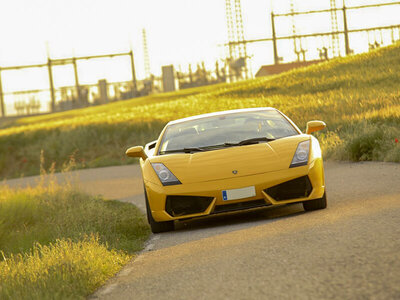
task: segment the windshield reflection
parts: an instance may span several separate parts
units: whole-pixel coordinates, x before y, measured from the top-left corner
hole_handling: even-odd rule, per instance
[[[164,134],[159,153],[162,154],[178,152],[182,149],[199,148],[213,148],[208,150],[220,149],[221,147],[212,147],[216,145],[233,144],[249,139],[265,138],[271,140],[277,139],[298,134],[295,128],[276,110],[267,110],[263,111],[256,111],[236,113],[232,113],[224,115],[202,118],[175,124],[169,125]],[[183,152],[190,153],[190,151],[181,151]]]

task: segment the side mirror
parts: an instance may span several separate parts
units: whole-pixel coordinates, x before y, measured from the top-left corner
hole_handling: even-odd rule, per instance
[[[147,159],[147,155],[146,155],[142,146],[134,146],[136,147],[132,147],[128,149],[127,148],[126,154],[127,156],[132,157],[139,157],[145,160]]]
[[[306,134],[310,134],[310,133],[318,131],[324,129],[326,126],[325,122],[316,120],[312,121],[310,121],[307,123]]]

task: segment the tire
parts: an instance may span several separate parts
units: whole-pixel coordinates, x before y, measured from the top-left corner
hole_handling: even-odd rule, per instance
[[[144,188],[145,199],[146,205],[147,219],[153,233],[158,233],[172,231],[174,230],[174,221],[158,222],[153,219],[149,205],[149,204],[147,196],[146,189]]]
[[[305,211],[312,211],[321,209],[325,209],[327,206],[327,200],[326,193],[324,193],[323,197],[319,199],[311,200],[303,202],[303,207]]]

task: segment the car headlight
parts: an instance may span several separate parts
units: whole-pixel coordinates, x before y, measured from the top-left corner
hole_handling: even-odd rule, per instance
[[[291,163],[290,168],[295,167],[306,165],[307,165],[309,157],[310,141],[308,140],[306,141],[300,142],[298,145],[295,153]]]
[[[181,184],[181,183],[175,176],[164,164],[160,163],[152,163],[152,166],[155,171],[161,182],[164,186]]]

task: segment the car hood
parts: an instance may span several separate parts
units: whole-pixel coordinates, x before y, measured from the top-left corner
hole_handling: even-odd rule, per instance
[[[208,181],[218,180],[251,175],[281,170],[288,169],[299,142],[311,138],[307,135],[298,135],[290,137],[283,138],[267,143],[262,143],[251,145],[232,147],[217,150],[201,152],[196,152],[191,154],[183,153],[178,153],[156,156],[150,159],[152,163],[157,162],[163,163],[183,184]]]

